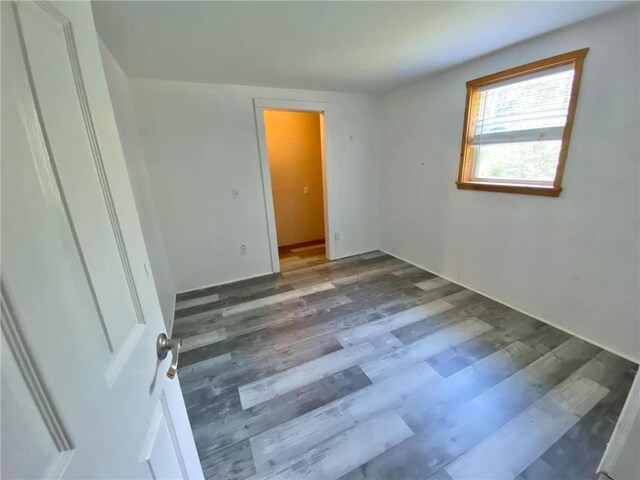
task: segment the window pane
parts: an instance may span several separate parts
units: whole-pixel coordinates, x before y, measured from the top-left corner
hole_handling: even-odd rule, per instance
[[[562,141],[546,141],[544,142],[533,142],[487,145],[474,148],[475,158],[475,177],[481,179],[512,180],[543,181],[553,182],[555,175]]]
[[[480,93],[475,135],[477,140],[482,134],[552,127],[563,127],[566,121],[573,77],[573,69],[562,68],[545,75],[537,75],[532,78],[514,82],[510,82],[502,86],[491,87]]]

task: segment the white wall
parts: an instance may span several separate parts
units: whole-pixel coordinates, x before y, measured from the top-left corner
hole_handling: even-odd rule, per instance
[[[174,314],[176,291],[173,282],[155,209],[154,202],[151,192],[145,159],[138,133],[129,86],[129,80],[117,62],[104,44],[100,41],[100,47],[109,91],[133,192],[150,263],[151,271],[158,295],[165,324],[170,333]]]
[[[342,238],[335,245],[336,256],[341,257],[377,248],[376,175],[377,136],[374,99],[364,95],[137,79],[131,79],[130,84],[157,211],[168,257],[177,291],[185,291],[271,272],[266,216],[263,198],[253,98],[258,97],[331,102],[333,124],[327,125],[335,175],[333,225]],[[240,188],[240,200],[232,199],[231,188]],[[240,257],[240,244],[247,244],[249,255]]]
[[[639,171],[640,35],[638,27],[639,8],[638,4],[552,33],[467,63],[382,98],[382,146],[379,201],[381,246],[385,250],[504,302],[637,361],[640,357],[639,268],[640,175]],[[454,184],[458,170],[466,81],[510,67],[584,47],[591,47],[586,60],[561,196],[557,198],[457,190]]]

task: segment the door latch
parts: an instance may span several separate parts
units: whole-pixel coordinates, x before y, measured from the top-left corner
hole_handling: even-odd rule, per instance
[[[175,377],[178,365],[178,359],[182,343],[182,339],[180,337],[176,337],[169,339],[165,333],[162,333],[158,336],[156,345],[157,347],[157,355],[160,360],[164,360],[167,356],[168,352],[171,351],[172,355],[171,363],[167,372],[167,376],[171,379]]]

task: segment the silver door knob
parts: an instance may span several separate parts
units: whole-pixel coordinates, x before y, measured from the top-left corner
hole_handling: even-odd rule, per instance
[[[182,342],[181,337],[176,337],[169,339],[165,333],[162,333],[158,336],[156,345],[157,347],[157,355],[160,360],[164,360],[167,356],[168,352],[171,351],[172,355],[171,363],[167,372],[167,377],[173,379],[176,373],[178,364],[178,360]]]

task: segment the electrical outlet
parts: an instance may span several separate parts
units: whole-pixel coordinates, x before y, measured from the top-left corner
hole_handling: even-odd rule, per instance
[[[309,187],[307,186],[306,185],[303,189],[303,193],[306,195],[309,194]]]
[[[334,235],[334,240],[336,241],[340,241],[340,234],[339,232],[335,232]]]
[[[248,253],[247,246],[244,244],[243,243],[240,247],[240,252],[242,256],[246,256]]]
[[[232,189],[232,198],[235,199],[240,199],[240,190],[238,189]]]

